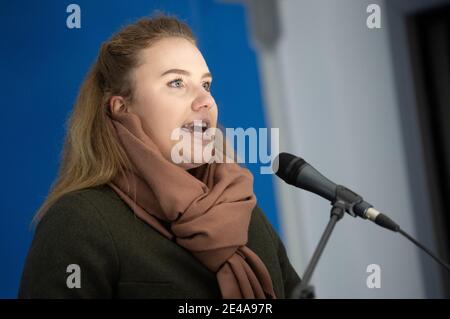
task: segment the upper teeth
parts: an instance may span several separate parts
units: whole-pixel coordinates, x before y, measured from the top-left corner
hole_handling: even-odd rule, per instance
[[[186,123],[188,124],[183,125],[183,128],[186,128],[191,130],[195,128],[193,127],[203,128],[207,128],[208,126],[208,124],[207,123],[200,120],[196,120],[190,123]]]

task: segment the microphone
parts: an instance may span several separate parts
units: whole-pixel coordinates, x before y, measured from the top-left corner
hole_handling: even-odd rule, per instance
[[[364,219],[368,219],[381,226],[396,232],[400,229],[399,225],[388,217],[377,210],[372,205],[367,202],[359,195],[344,186],[336,184],[325,177],[303,159],[288,153],[281,153],[274,159],[273,166],[274,173],[288,184],[295,186],[314,193],[334,203],[341,200],[345,206],[345,211],[354,217],[358,216]]]
[[[294,155],[283,152],[278,155],[274,160],[272,168],[275,174],[287,183],[294,186],[314,193],[332,202],[333,205],[339,203],[344,207],[345,211],[354,217],[358,216],[364,219],[368,219],[380,226],[399,233],[423,250],[436,261],[450,272],[450,266],[407,233],[396,223],[387,216],[375,209],[372,205],[365,201],[361,196],[344,186],[336,184],[325,177],[303,159]]]

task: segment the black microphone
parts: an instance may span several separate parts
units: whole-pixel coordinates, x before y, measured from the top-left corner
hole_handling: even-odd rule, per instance
[[[391,219],[374,208],[359,195],[344,186],[336,184],[325,177],[303,159],[288,153],[281,153],[274,159],[273,168],[275,174],[287,183],[292,185],[314,193],[330,201],[334,204],[337,200],[344,203],[346,212],[354,217],[358,216],[364,219],[368,219],[381,226],[396,232],[401,228]]]
[[[275,174],[287,183],[292,185],[314,193],[332,202],[333,205],[338,202],[345,208],[345,211],[354,217],[358,216],[364,219],[368,219],[385,228],[398,232],[424,251],[450,272],[450,266],[407,233],[396,223],[388,217],[375,209],[359,195],[344,186],[336,184],[325,177],[303,159],[288,153],[282,152],[274,160],[272,168]]]

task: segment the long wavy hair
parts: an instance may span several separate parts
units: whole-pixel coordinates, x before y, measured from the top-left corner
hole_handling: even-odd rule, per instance
[[[74,106],[66,124],[66,132],[58,174],[51,186],[48,195],[33,219],[34,224],[39,222],[49,208],[64,194],[86,188],[98,186],[109,182],[118,174],[132,168],[131,164],[124,150],[115,136],[114,128],[108,124],[109,106],[110,98],[115,95],[120,95],[128,101],[133,101],[134,84],[130,73],[140,65],[139,52],[161,39],[168,37],[182,37],[197,45],[197,41],[188,25],[174,17],[158,13],[152,18],[144,18],[123,28],[102,44],[98,56],[88,72],[81,87]]]

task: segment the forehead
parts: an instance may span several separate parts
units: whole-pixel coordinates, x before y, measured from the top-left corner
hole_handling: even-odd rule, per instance
[[[151,73],[158,76],[165,71],[172,68],[183,69],[195,73],[202,73],[208,71],[207,65],[201,53],[195,45],[186,39],[177,37],[167,38],[161,39],[154,43],[149,48],[143,49],[140,53],[140,57],[141,63],[140,68],[147,73]]]

